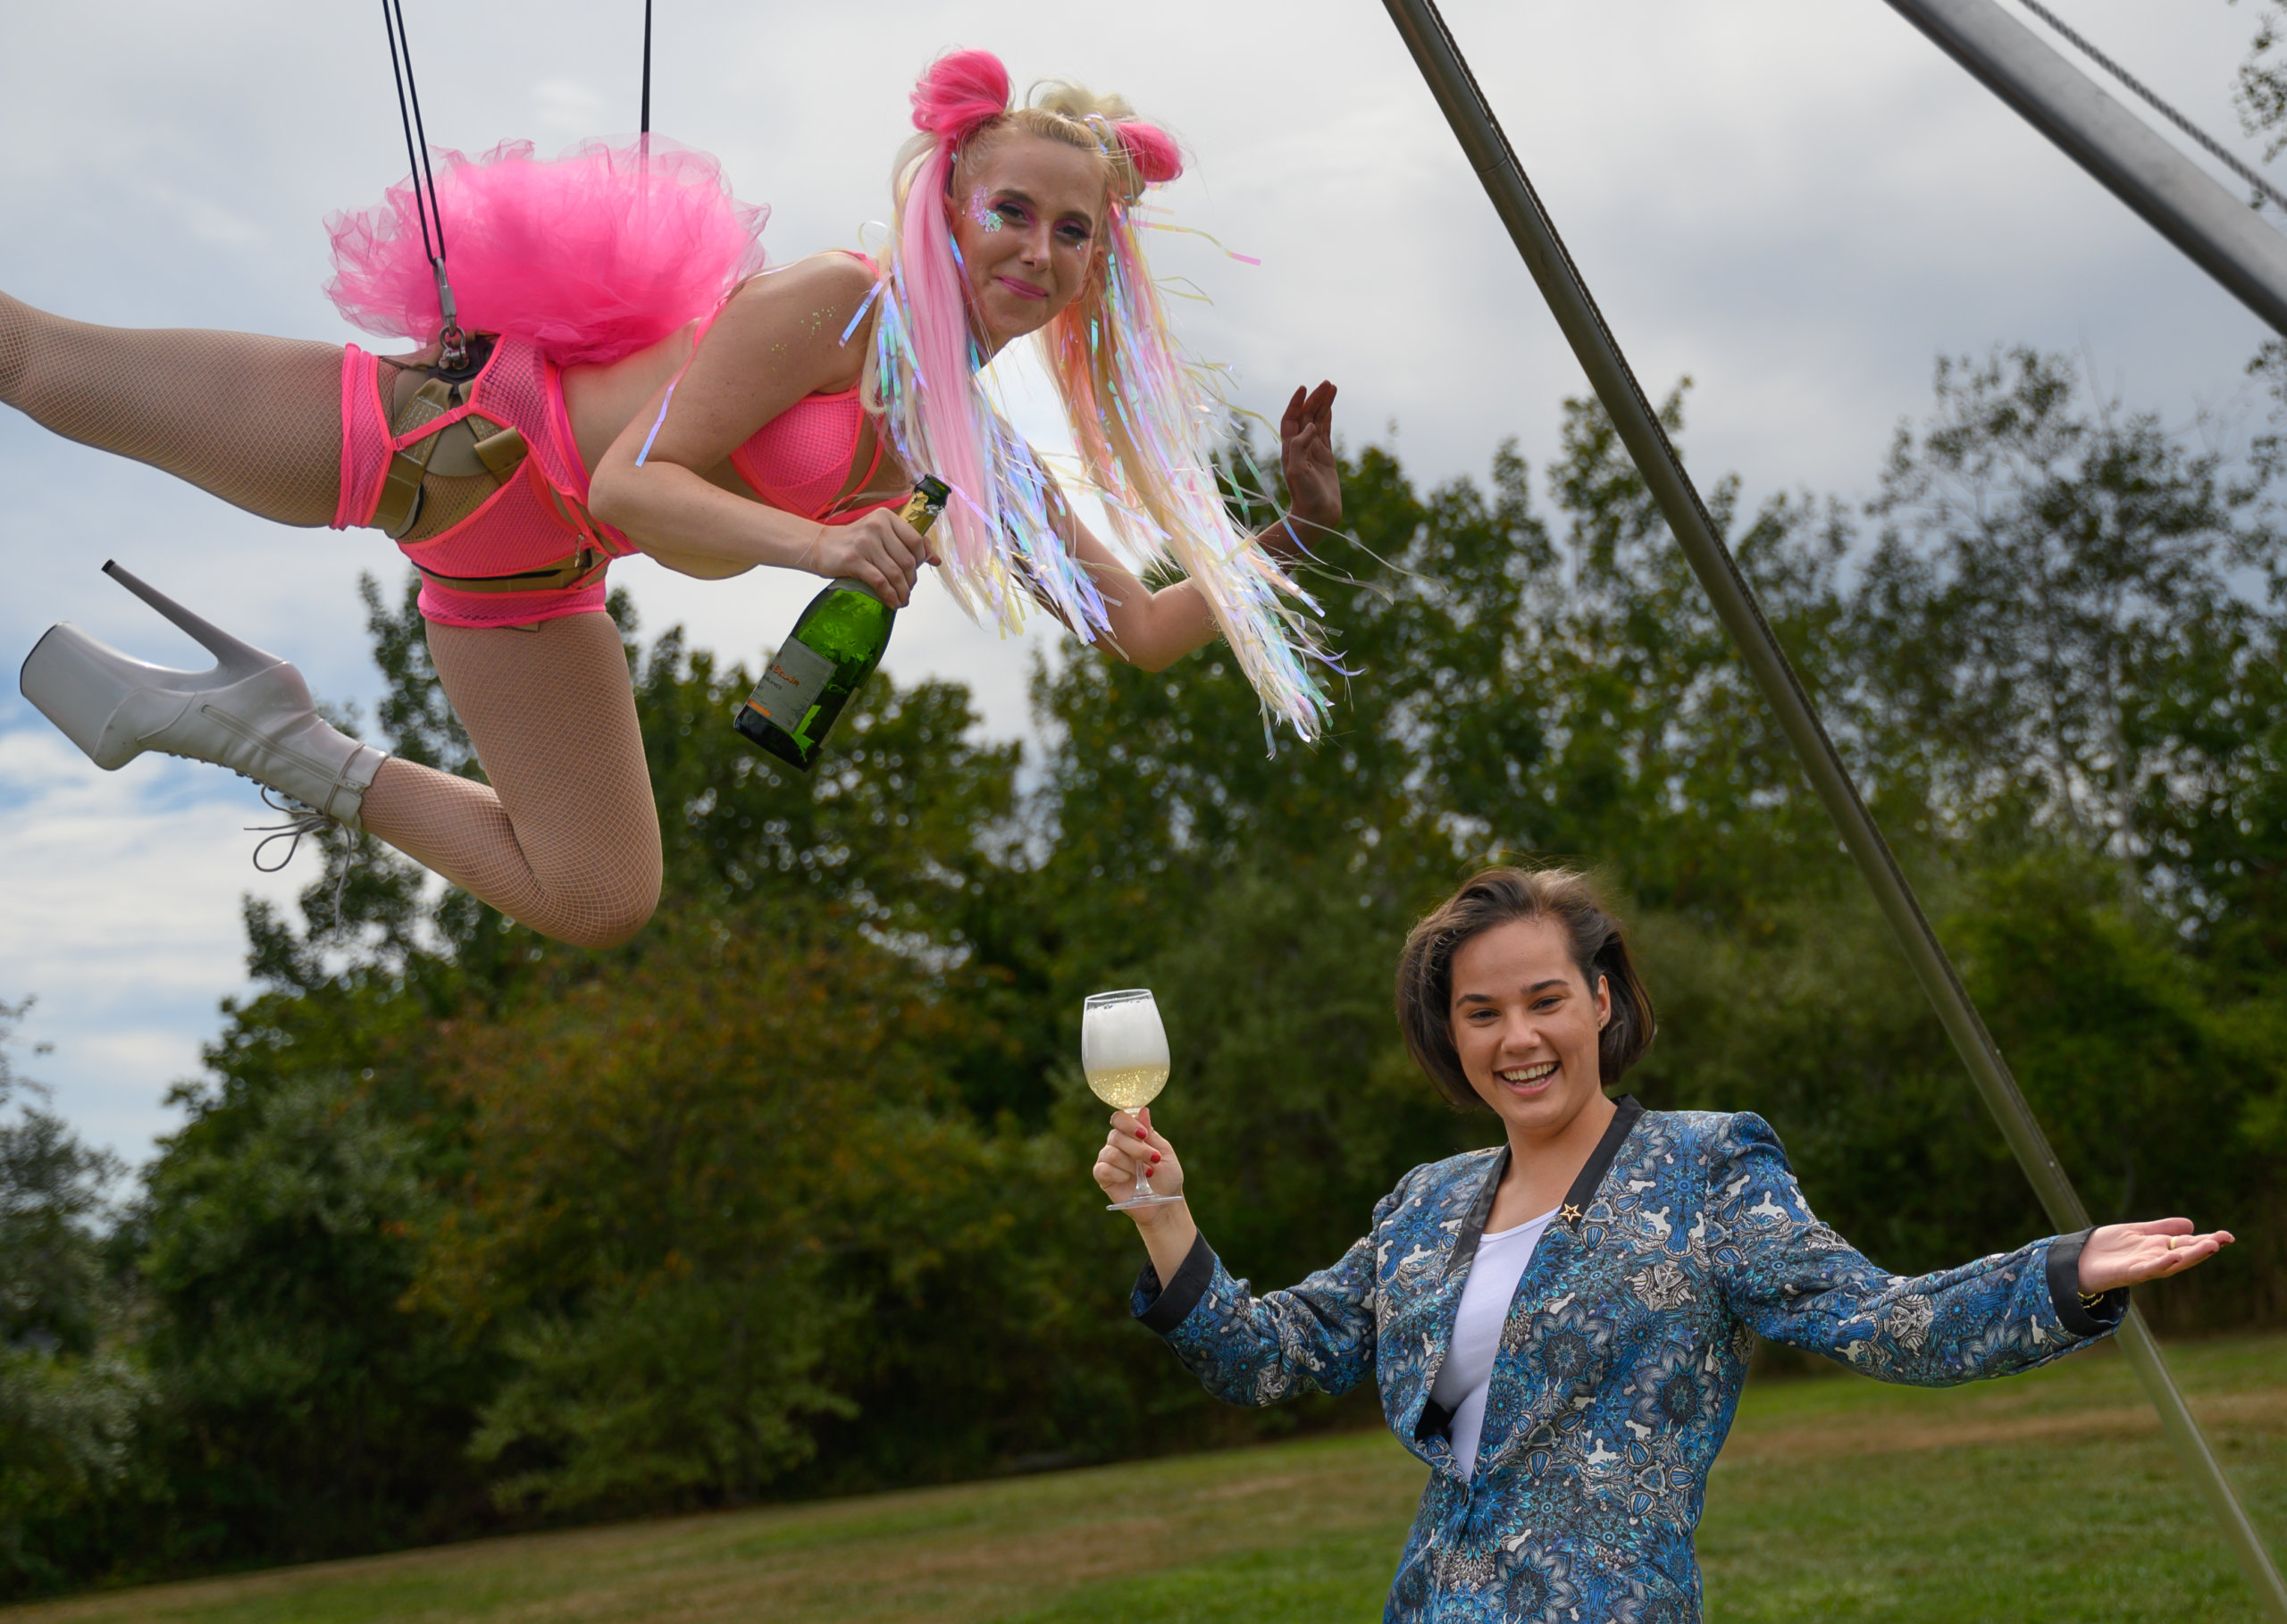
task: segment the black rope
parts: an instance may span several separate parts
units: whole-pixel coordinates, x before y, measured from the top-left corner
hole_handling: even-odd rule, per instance
[[[648,137],[650,130],[651,45],[652,38],[652,0],[645,0],[644,15],[640,134]]]
[[[2263,198],[2287,211],[2287,196],[2206,133],[2037,0],[2019,0],[2025,9],[2036,16],[2250,187]]]
[[[424,255],[434,265],[441,257],[441,221],[438,226],[435,242],[431,241],[429,213],[434,203],[433,182],[425,199],[422,185],[423,169],[412,118],[408,109],[406,82],[411,71],[408,49],[402,52],[404,62],[400,67],[400,21],[392,15],[391,0],[382,0],[381,7],[390,46],[391,61],[416,205],[416,213],[423,240]]]
[[[446,246],[427,142],[409,47],[409,38],[402,14],[401,0],[387,0],[395,13],[397,44],[404,55],[404,74],[403,91],[409,92],[414,129],[419,138],[418,167],[427,184],[430,213],[436,225],[436,259],[440,262],[446,257]]]
[[[409,46],[409,35],[402,13],[401,0],[382,0],[382,6],[411,169],[411,178],[423,241],[437,288],[440,315],[440,361],[446,369],[461,369],[468,364],[470,352],[461,328],[446,268],[446,242]]]

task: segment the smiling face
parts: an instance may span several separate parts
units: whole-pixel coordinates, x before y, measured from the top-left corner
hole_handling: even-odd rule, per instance
[[[1538,1141],[1560,1134],[1600,1094],[1599,1035],[1611,1013],[1609,990],[1601,975],[1592,992],[1572,958],[1562,927],[1551,918],[1510,921],[1478,933],[1455,950],[1451,962],[1450,1032],[1463,1071],[1470,1085],[1515,1134]]]
[[[1106,169],[1098,155],[1036,136],[1021,133],[1006,136],[960,164],[948,213],[986,346],[994,354],[1012,339],[1039,331],[1084,289],[1099,249],[1107,204]]]

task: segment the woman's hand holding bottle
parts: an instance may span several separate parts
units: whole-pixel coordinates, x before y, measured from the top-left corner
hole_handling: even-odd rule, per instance
[[[857,581],[892,609],[907,606],[922,565],[938,563],[928,540],[894,510],[882,507],[844,524],[819,525],[819,535],[801,567],[828,579]]]

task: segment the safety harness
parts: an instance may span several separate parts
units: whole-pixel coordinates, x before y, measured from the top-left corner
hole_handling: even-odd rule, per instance
[[[371,523],[402,543],[423,511],[426,479],[488,477],[496,490],[527,473],[565,527],[582,542],[574,552],[538,567],[505,575],[465,577],[444,574],[415,562],[424,578],[453,590],[480,593],[514,593],[577,590],[605,571],[614,556],[585,506],[538,470],[525,468],[533,453],[524,431],[485,411],[485,380],[502,351],[498,334],[469,334],[466,357],[457,367],[440,361],[406,369],[424,376],[418,387],[394,406],[390,424],[393,449]]]

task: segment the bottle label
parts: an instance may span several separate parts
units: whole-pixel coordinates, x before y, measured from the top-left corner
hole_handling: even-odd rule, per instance
[[[817,701],[835,668],[835,664],[792,637],[778,651],[746,704],[789,732],[796,732],[808,711]]]

